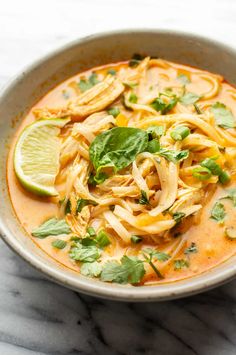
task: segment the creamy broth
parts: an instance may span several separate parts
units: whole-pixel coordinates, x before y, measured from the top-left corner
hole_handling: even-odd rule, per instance
[[[162,262],[155,259],[155,264],[165,278],[160,278],[149,264],[145,264],[146,273],[138,284],[145,284],[162,283],[179,280],[197,275],[223,262],[235,254],[236,246],[236,241],[225,236],[225,229],[231,227],[236,228],[236,216],[232,201],[229,199],[219,200],[226,195],[229,189],[236,188],[234,151],[230,156],[225,165],[231,178],[228,184],[212,183],[203,187],[203,195],[197,203],[201,204],[201,208],[173,227],[165,235],[161,233],[155,240],[144,235],[141,243],[125,243],[107,222],[103,222],[103,227],[109,235],[110,244],[104,248],[102,255],[102,265],[108,260],[120,260],[123,255],[134,256],[139,255],[140,250],[148,247],[155,248],[171,256],[180,243],[180,237],[183,242],[179,250],[172,260]],[[72,259],[69,254],[71,246],[70,235],[60,237],[68,242],[64,249],[58,249],[52,246],[54,235],[41,239],[31,236],[32,231],[47,220],[53,217],[60,217],[59,211],[60,209],[59,198],[41,197],[25,190],[21,185],[14,172],[13,157],[15,144],[24,127],[35,121],[35,109],[48,107],[55,108],[66,105],[69,101],[77,98],[81,93],[77,84],[81,79],[88,78],[92,72],[97,74],[97,80],[102,81],[106,75],[108,70],[113,69],[120,75],[129,67],[127,62],[111,64],[78,74],[59,85],[51,91],[36,104],[22,122],[12,144],[7,166],[9,191],[13,207],[20,222],[34,242],[50,256],[69,268],[80,271],[81,263]],[[201,70],[178,64],[161,61],[157,64],[149,64],[140,80],[141,84],[130,89],[140,99],[149,95],[155,97],[154,92],[172,92],[165,89],[172,88],[176,96],[185,84],[187,92],[201,96],[196,103],[203,114],[209,112],[211,106],[218,102],[222,103],[231,110],[234,117],[236,117],[236,90],[219,76]],[[132,119],[131,127],[138,122],[145,122],[145,115],[140,110],[134,118],[134,110],[121,107],[121,101],[118,97],[109,107],[119,105],[120,113],[115,119],[118,126],[127,126]],[[218,200],[223,202],[226,217],[223,222],[218,222],[211,217],[213,207]],[[174,108],[162,116],[181,113],[196,114],[196,108],[191,104],[184,106],[178,102]],[[186,185],[197,186],[198,181],[190,175],[180,175]],[[57,179],[56,187],[60,194],[60,199],[64,197],[65,183]],[[235,142],[231,146],[236,150],[236,135],[234,129],[225,130]],[[217,81],[218,88],[211,98],[204,99],[214,88],[214,80]],[[209,151],[203,150],[196,153],[201,155],[200,160],[210,156]],[[66,126],[61,133],[61,140],[69,132]],[[144,226],[152,223],[152,219],[142,222]],[[197,248],[191,252],[185,253],[191,246]],[[184,260],[184,264],[178,268],[178,261]],[[149,119],[155,115],[147,113]],[[148,86],[143,84],[141,80],[145,80]],[[222,159],[228,159],[225,155],[225,151]],[[82,122],[86,117],[78,119]],[[165,220],[165,213],[161,217]],[[139,128],[146,129],[145,125]],[[183,84],[187,79],[188,83]],[[226,147],[231,148],[230,144]]]

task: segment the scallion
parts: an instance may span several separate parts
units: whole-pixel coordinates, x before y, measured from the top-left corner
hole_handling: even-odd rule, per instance
[[[172,139],[176,141],[181,141],[187,137],[190,133],[190,129],[188,127],[184,126],[178,126],[180,127],[176,127],[171,133],[171,135],[170,133]]]
[[[202,181],[208,180],[212,175],[211,171],[208,168],[204,167],[200,166],[202,167],[197,167],[193,169],[192,173],[193,177],[194,177],[199,180]]]

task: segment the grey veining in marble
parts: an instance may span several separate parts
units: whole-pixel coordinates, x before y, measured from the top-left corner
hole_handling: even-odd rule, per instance
[[[116,303],[109,301],[99,300],[70,291],[49,281],[41,274],[34,270],[17,256],[0,240],[0,355],[40,355],[44,354],[57,355],[111,355],[125,354],[132,355],[140,354],[155,355],[236,355],[236,281],[206,293],[185,299],[170,302],[143,304]],[[14,75],[33,60],[62,44],[79,37],[99,31],[119,28],[136,27],[154,27],[184,30],[201,34],[235,45],[236,25],[236,0],[178,0],[99,0],[8,0],[4,2],[0,0],[0,85],[5,84],[8,78]]]

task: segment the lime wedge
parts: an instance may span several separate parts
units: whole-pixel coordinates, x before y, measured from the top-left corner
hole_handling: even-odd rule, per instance
[[[56,196],[58,193],[54,186],[56,177],[58,173],[59,169],[60,140],[58,137],[61,128],[71,120],[67,119],[50,119],[48,120],[39,120],[28,126],[23,130],[16,144],[14,155],[14,166],[15,172],[20,182],[24,188],[38,195],[45,196]]]

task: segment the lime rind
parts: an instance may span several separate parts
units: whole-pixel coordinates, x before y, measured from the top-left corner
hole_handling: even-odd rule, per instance
[[[33,123],[26,127],[22,132],[16,144],[14,155],[14,166],[15,172],[20,182],[24,188],[33,193],[42,196],[57,196],[58,193],[54,186],[56,177],[58,173],[59,167],[60,141],[58,137],[60,130],[65,124],[69,122],[69,119],[50,119],[48,120],[40,120]]]

